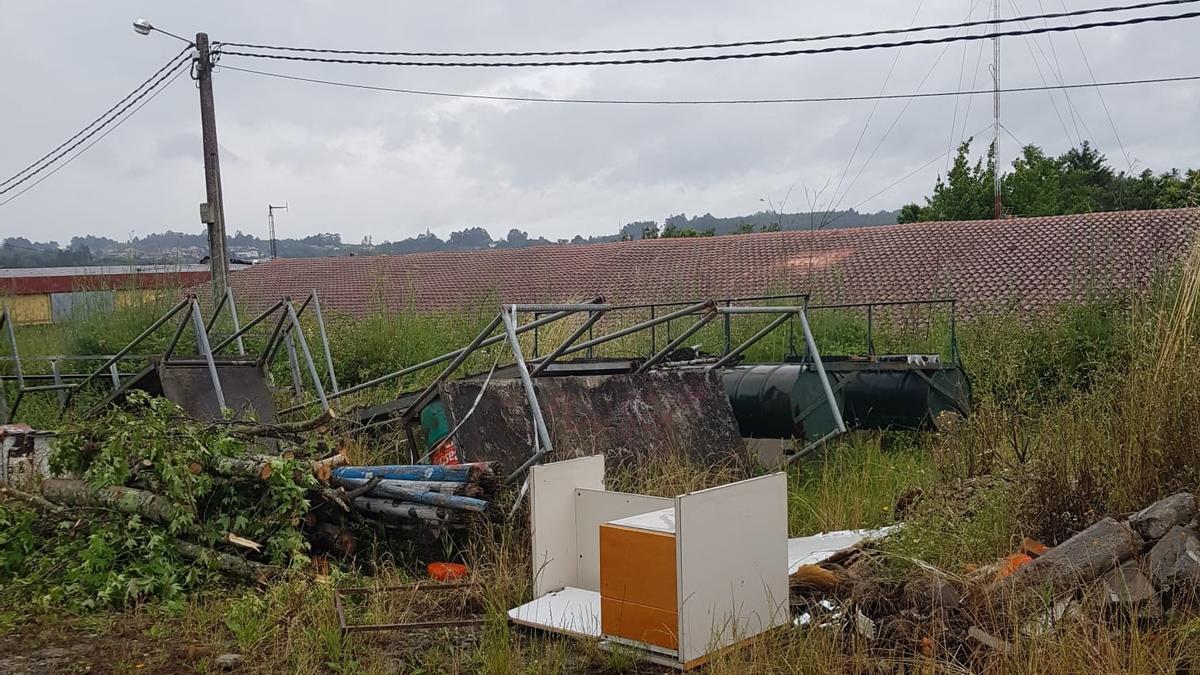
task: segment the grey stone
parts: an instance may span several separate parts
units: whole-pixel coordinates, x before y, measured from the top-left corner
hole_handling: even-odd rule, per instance
[[[227,653],[219,656],[215,659],[215,665],[222,670],[232,670],[241,666],[245,660],[242,655],[234,653]]]
[[[1129,525],[1148,541],[1160,539],[1174,526],[1187,524],[1196,514],[1197,510],[1196,496],[1185,492],[1173,495],[1158,501],[1133,515],[1128,519]]]
[[[1107,593],[1108,603],[1127,604],[1141,604],[1157,597],[1157,590],[1151,580],[1141,569],[1136,560],[1129,560],[1106,574],[1101,579]]]
[[[1142,537],[1127,525],[1109,517],[1101,520],[1066,541],[1051,549],[1034,561],[1019,568],[1008,577],[997,584],[998,589],[1007,586],[1047,586],[1056,591],[1066,590],[1092,581],[1137,554],[1144,544]]]
[[[956,607],[961,603],[962,597],[958,590],[950,583],[942,579],[934,577],[920,577],[912,580],[905,585],[903,592],[906,603],[913,607],[926,610],[943,607]]]
[[[1146,568],[1152,580],[1160,589],[1177,587],[1183,585],[1200,586],[1200,537],[1193,531],[1177,525],[1173,527],[1152,547],[1145,560]]]

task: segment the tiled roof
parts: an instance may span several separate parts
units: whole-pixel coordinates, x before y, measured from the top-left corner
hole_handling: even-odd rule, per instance
[[[856,302],[955,297],[968,315],[1011,304],[1035,312],[1092,293],[1108,294],[1145,285],[1155,272],[1180,262],[1200,225],[1200,208],[1114,212],[990,221],[961,221],[691,238],[380,256],[276,260],[230,275],[239,302],[261,307],[287,294],[299,299],[316,287],[324,309],[362,315],[375,310],[411,307],[422,310],[472,307],[491,302],[564,302],[597,295],[618,303],[810,291],[817,302]]]

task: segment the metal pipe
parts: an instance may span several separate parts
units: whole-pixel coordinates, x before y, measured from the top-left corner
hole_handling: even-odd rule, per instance
[[[214,353],[218,353],[229,344],[236,340],[240,340],[241,336],[243,335],[269,316],[282,307],[283,301],[279,300],[272,307],[257,316],[230,336],[226,338],[213,347]]]
[[[875,356],[873,337],[873,305],[869,304],[867,306],[867,350],[868,356]]]
[[[11,345],[13,360],[14,370],[18,383],[18,388],[22,388],[24,385],[23,373],[20,360],[17,341],[9,308],[5,307],[0,319],[6,329]]]
[[[909,300],[889,301],[884,301],[811,305],[808,309],[832,309],[866,307],[872,305],[877,307],[884,306],[917,305],[942,304],[951,304],[957,301],[953,298],[940,298],[936,299]]]
[[[780,313],[797,314],[803,311],[803,307],[799,306],[728,306],[724,307],[717,307],[715,311],[720,314],[773,314]]]
[[[287,319],[286,311],[281,311],[278,319],[268,339],[267,344],[262,353],[259,359],[259,368],[265,370],[269,362],[270,358],[274,356],[274,351],[273,346],[278,338],[283,327]],[[290,302],[290,299],[280,300],[279,307],[282,308],[285,302]]]
[[[652,324],[650,328],[651,332],[651,349],[649,353],[652,354],[657,350],[657,324]],[[650,320],[653,321],[656,317],[656,308],[652,305],[650,308]]]
[[[723,350],[725,354],[729,354],[731,347],[732,312],[725,312],[723,318]],[[726,301],[726,310],[730,307],[731,303],[730,301]]]
[[[759,341],[778,327],[795,315],[788,313],[784,313],[769,323],[745,341],[727,353],[714,363],[705,369],[709,371],[723,367],[754,344]]]
[[[24,387],[22,391],[29,393],[33,392],[56,391],[62,392],[64,390],[72,388],[75,385],[60,383],[49,385],[39,385]]]
[[[147,337],[172,318],[186,306],[189,306],[190,296],[180,302],[166,314],[158,319],[149,327],[92,373],[74,388],[68,392],[68,403],[76,390],[80,389],[102,372],[129,352]]]
[[[161,356],[163,362],[169,361],[175,350],[180,339],[190,320],[193,310],[189,305],[188,311],[180,321],[167,347]]]
[[[295,348],[296,338],[290,331],[282,338],[286,346],[287,357],[292,381],[295,401],[302,400],[303,395],[302,384],[302,380]]]
[[[221,296],[214,309],[214,312],[206,324],[206,332],[211,332],[220,314],[227,302],[228,298],[228,293],[226,292]]]
[[[117,365],[115,363],[110,365],[109,370],[110,376],[112,380],[113,388],[114,392],[119,390],[121,386],[121,380]]]
[[[10,421],[9,416],[4,385],[2,381],[0,381],[0,424],[6,424]],[[0,459],[7,457],[7,452],[0,452]],[[6,477],[4,475],[0,475],[0,482]]]
[[[573,313],[587,311],[607,311],[615,307],[609,304],[589,303],[571,303],[569,304],[519,304],[509,306],[514,308],[519,312],[569,312]]]
[[[324,354],[325,361],[331,384],[331,388],[334,393],[338,392],[339,386],[337,381],[332,358],[330,345],[328,339],[320,304],[316,289],[311,290],[313,301],[313,307]]]
[[[312,299],[311,294],[305,298],[298,309],[293,310],[297,317],[302,315],[309,305]],[[273,345],[269,344],[267,362],[272,361],[279,348],[280,344],[277,342]],[[285,332],[289,332],[293,329],[285,323]],[[291,299],[288,297],[285,304],[291,304]]]
[[[298,315],[290,302],[285,305],[294,333],[299,344],[323,410],[329,410],[329,405],[324,388],[314,362],[305,336],[300,325]]]
[[[344,389],[327,397],[331,400],[367,389],[444,362],[453,359],[466,349],[462,348],[432,358],[428,360]],[[518,334],[528,331],[553,322],[570,315],[575,312],[558,312],[517,327]],[[480,343],[479,347],[485,347],[504,340],[505,335],[496,335]],[[277,414],[282,415],[301,409],[312,402],[285,408]]]
[[[706,308],[713,309],[713,302],[706,300],[665,315],[598,337],[576,345],[565,351],[564,354],[569,354],[638,332],[654,325],[668,322],[673,319],[695,313]]]
[[[785,457],[785,465],[789,465],[796,460],[808,455],[811,451],[827,442],[828,440],[842,432],[837,430],[833,430],[794,453]]]
[[[521,349],[516,329],[516,322],[517,306],[514,305],[510,314],[501,309],[500,317],[504,322],[507,336],[517,367],[519,375],[531,409],[536,432],[541,443],[541,449],[526,462],[523,468],[527,468],[535,461],[540,461],[541,457],[553,452],[553,445],[538,400],[533,381],[525,362]]]
[[[475,351],[483,345],[487,338],[501,322],[501,311],[487,325],[472,341],[467,347],[459,351],[452,361],[421,393],[418,397],[405,411],[401,418],[402,422],[406,423],[414,418],[416,413],[431,399],[438,386],[444,381]]]
[[[718,315],[715,311],[710,311],[702,316],[688,328],[677,337],[669,343],[661,350],[652,356],[635,371],[636,374],[643,374],[668,355],[688,338],[706,325]]]
[[[535,359],[538,363],[530,375],[535,378],[542,372],[569,347],[585,333],[590,333],[592,326],[606,313],[602,310],[592,312],[588,319],[546,357]]]
[[[51,367],[53,382],[55,386],[61,386],[63,381],[58,360],[51,360]],[[58,390],[57,395],[59,401],[60,407],[66,404],[66,393],[60,389]]]
[[[226,294],[230,310],[232,325],[236,339],[238,351],[239,355],[245,355],[245,349],[243,341],[240,335],[240,331],[239,320],[237,312],[236,305],[233,295],[233,290],[231,286],[226,286]]]
[[[842,415],[835,398],[814,339],[805,313],[800,313],[799,318],[807,347],[818,373],[822,388],[830,407],[837,428],[840,433],[845,433],[846,429]]]
[[[25,392],[25,388],[18,388],[15,399],[7,416],[11,419],[15,417]]]
[[[209,372],[214,388],[215,395],[218,405],[218,413],[223,419],[226,404],[217,369],[209,343],[198,301],[193,296],[192,301],[192,316],[197,337],[197,346],[202,355],[206,358]]]

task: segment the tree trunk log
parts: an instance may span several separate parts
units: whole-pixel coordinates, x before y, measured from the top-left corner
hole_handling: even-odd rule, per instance
[[[251,425],[234,425],[230,427],[230,432],[242,436],[284,438],[301,434],[329,424],[337,419],[337,413],[331,408],[314,418],[300,422]]]
[[[118,486],[113,486],[96,489],[82,480],[60,479],[47,479],[42,482],[42,495],[51,502],[68,506],[113,508],[123,513],[140,515],[160,524],[169,525],[187,512],[165,498],[151,492]]]
[[[228,477],[242,477],[266,480],[272,475],[273,471],[270,459],[256,456],[252,459],[248,459],[224,457],[214,457],[208,463],[207,468],[216,474]]]
[[[182,541],[175,542],[176,548],[183,556],[193,560],[206,561],[221,571],[227,574],[262,583],[266,581],[278,572],[276,568],[228,554],[222,553],[209,548]]]
[[[340,452],[327,458],[312,462],[313,474],[320,482],[328,482],[331,477],[333,469],[347,465],[349,460],[344,452]]]

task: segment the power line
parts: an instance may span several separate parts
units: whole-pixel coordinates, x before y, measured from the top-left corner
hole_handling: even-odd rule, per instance
[[[87,132],[132,98],[158,76],[172,67],[186,53],[190,51],[190,47],[183,50],[165,64],[161,68],[140,84],[131,92],[86,126],[80,131],[40,158],[11,177],[0,183],[1,188],[28,172]]]
[[[143,107],[153,100],[182,74],[187,71],[179,67],[164,84],[155,83],[155,88],[146,91],[151,94],[127,114],[119,119],[110,126],[106,123],[107,129],[76,153],[51,170],[36,181],[0,203],[0,207],[2,207],[38,185],[68,165],[122,125],[126,121],[133,116]],[[30,177],[37,174],[31,174]]]
[[[834,188],[833,197],[837,196],[859,150],[880,103],[880,99],[876,99],[865,121],[861,131]],[[880,88],[880,94],[884,93],[904,50],[898,49]],[[924,0],[920,0],[909,24],[915,26],[917,18],[924,5]],[[826,209],[822,217],[822,228],[829,218],[830,209]],[[970,20],[970,13],[969,13],[964,20]]]
[[[65,149],[60,151],[39,167],[30,172],[25,174],[23,178],[14,181],[17,177],[10,178],[6,183],[10,183],[4,190],[0,190],[0,195],[16,190],[19,185],[24,183],[44,171],[58,161],[86,142],[106,127],[113,124],[114,121],[148,95],[160,88],[167,79],[174,79],[171,70],[163,73],[158,79],[147,88],[140,91],[138,95],[132,98],[111,117],[105,120],[99,125],[95,125],[91,131],[77,133],[76,137],[78,140],[70,145]],[[174,67],[174,76],[178,77],[180,72],[184,72],[184,66],[187,65],[187,59],[175,61]],[[5,204],[12,201],[11,197],[4,202],[0,202],[0,207]],[[42,182],[39,179],[34,185]],[[101,138],[108,135],[107,131]],[[24,190],[17,193],[19,196]]]
[[[1062,32],[1163,22],[1200,17],[1200,12],[1194,11],[1176,15],[1157,15],[1127,19],[1059,26],[1048,26],[1009,31],[997,31],[976,35],[955,35],[942,37],[853,45],[846,45],[778,51],[614,60],[550,61],[517,62],[507,61],[458,62],[454,61],[399,61],[355,59],[232,51],[219,47],[221,55],[264,59],[360,65],[468,68],[558,67],[585,66],[635,65],[736,60],[861,51],[917,45],[927,45]]]
[[[1097,88],[1096,92],[1119,147],[1123,154],[1130,172],[1133,173],[1133,166],[1129,155],[1126,151],[1114,121],[1112,117],[1101,90]],[[1073,36],[1079,49],[1089,75],[1093,82],[1095,81],[1095,76],[1081,41],[1077,34]],[[1066,9],[1065,0],[1062,0],[1064,10]]]
[[[380,56],[424,57],[520,57],[575,56],[615,54],[647,53],[764,46],[771,45],[869,37],[941,30],[967,28],[984,25],[1043,19],[1067,18],[1102,13],[1120,12],[1168,6],[1192,4],[1200,0],[1157,0],[1149,2],[1113,7],[1097,7],[1064,12],[1010,18],[997,21],[969,21],[951,24],[940,24],[917,27],[873,30],[864,32],[733,42],[686,45],[584,50],[493,52],[421,52],[332,49],[240,43],[213,43],[225,46],[273,51]]]
[[[303,77],[274,72],[221,65],[222,69],[273,78],[354,89],[424,96],[492,101],[542,103],[618,105],[720,105],[787,104],[870,101],[880,100],[930,98],[952,96],[993,94],[993,89],[983,89],[895,94],[786,98],[664,100],[640,99],[590,99],[489,95],[397,88]],[[1000,93],[1019,93],[1052,90],[1184,82],[1200,80],[1200,75],[1180,76],[1054,85],[1001,88]]]

